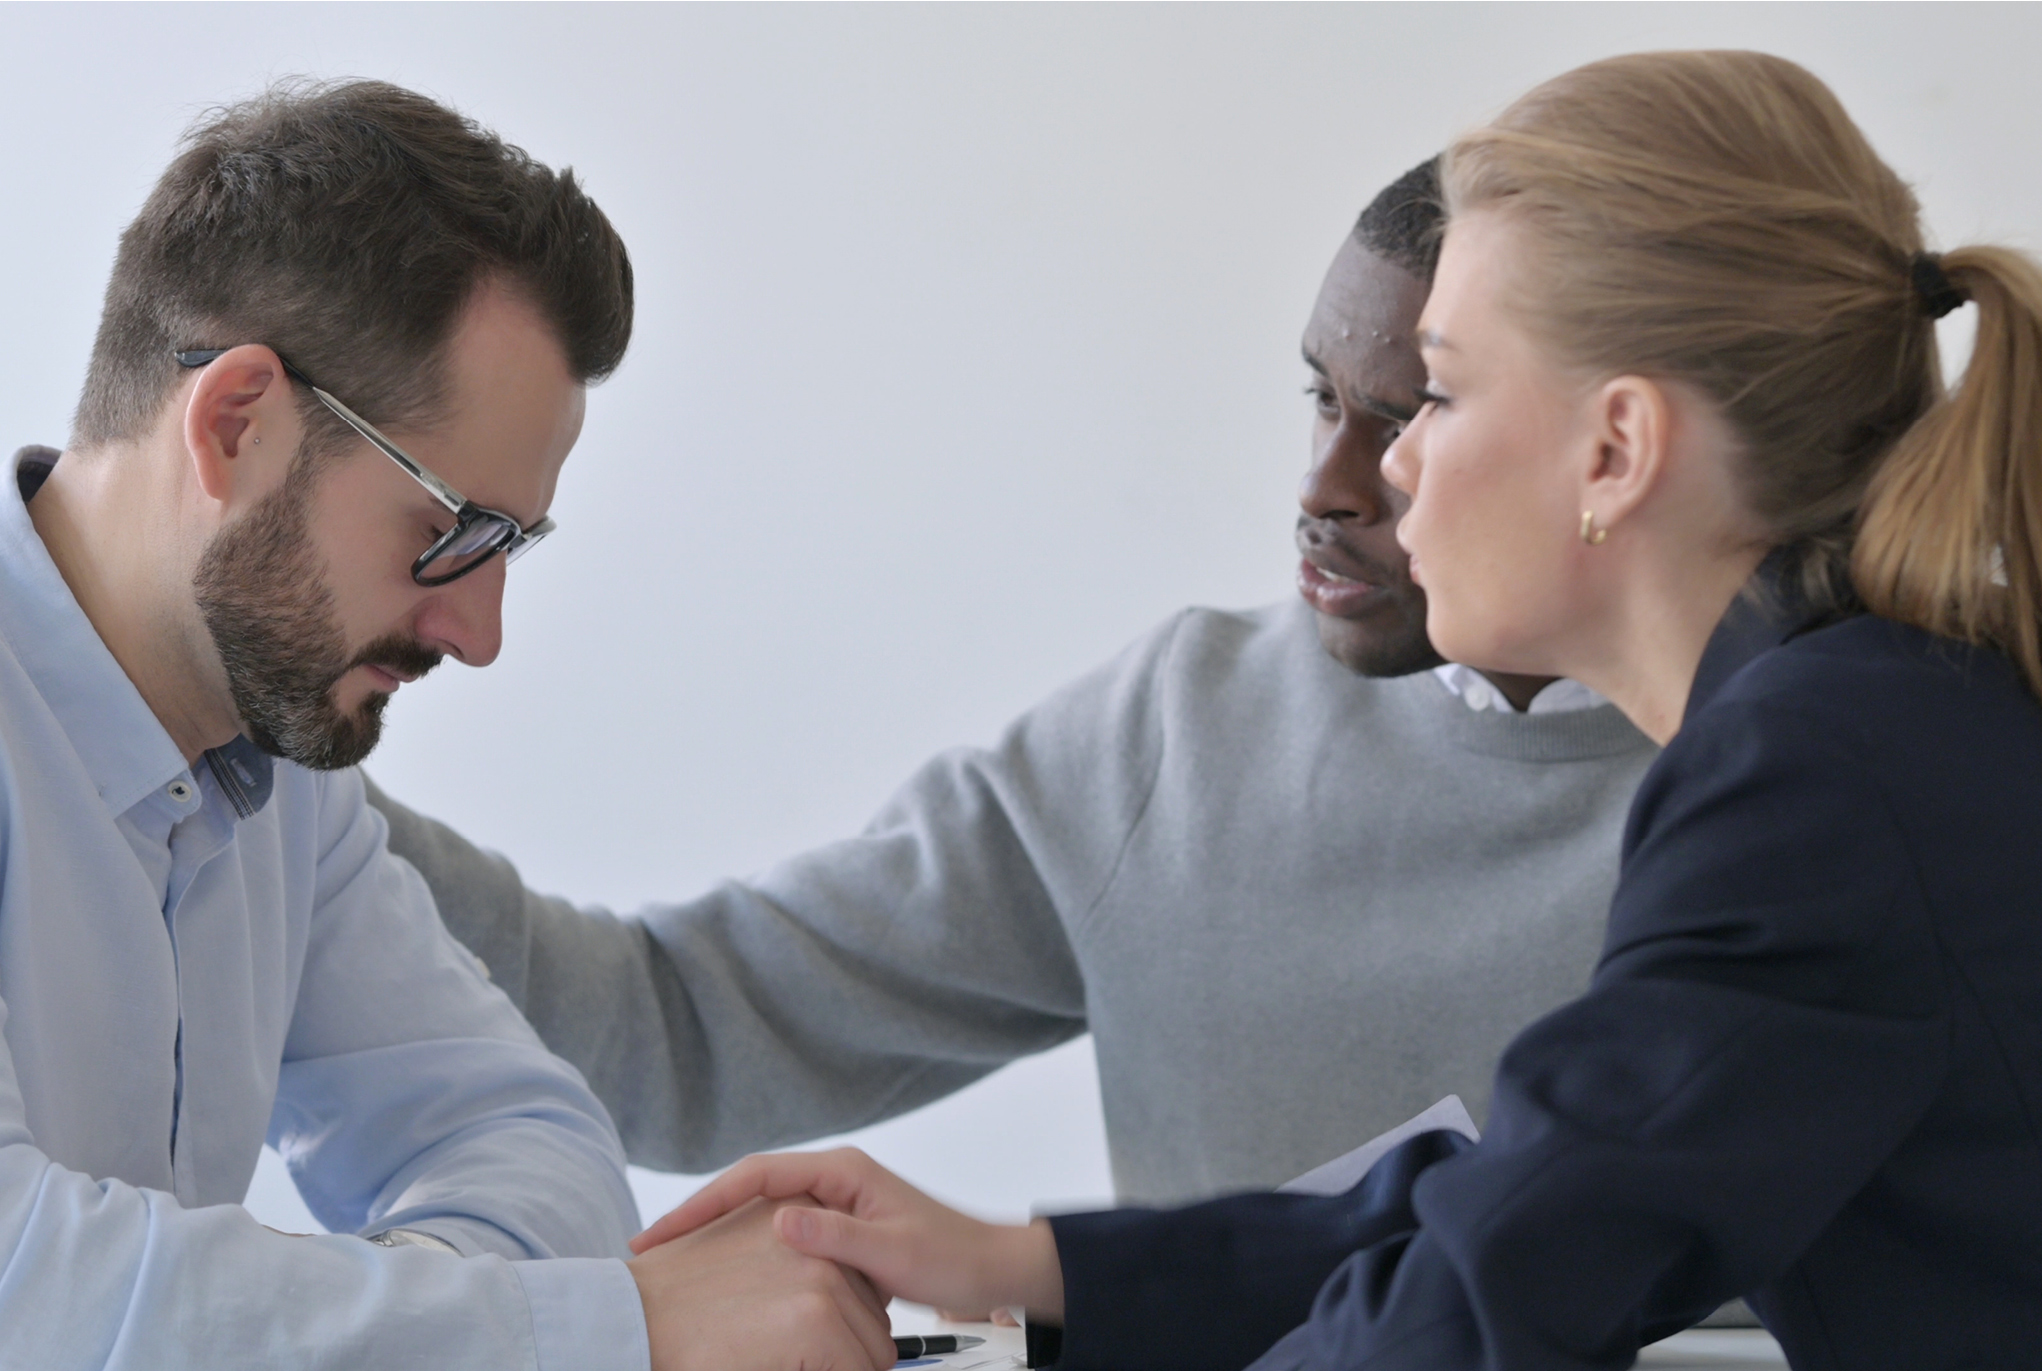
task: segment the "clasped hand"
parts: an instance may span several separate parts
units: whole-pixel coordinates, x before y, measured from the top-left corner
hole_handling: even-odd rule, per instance
[[[1062,1277],[1048,1224],[1000,1225],[973,1219],[929,1198],[853,1148],[822,1153],[760,1155],[737,1164],[633,1240],[633,1269],[645,1300],[656,1371],[826,1371],[885,1371],[895,1360],[884,1306],[895,1296],[942,1309],[982,1311],[1020,1305],[1044,1321],[1060,1322],[1063,1309]]]

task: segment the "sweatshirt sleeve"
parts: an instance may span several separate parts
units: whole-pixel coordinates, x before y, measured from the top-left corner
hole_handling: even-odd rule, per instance
[[[1165,744],[1161,695],[1183,620],[1181,615],[1017,720],[993,748],[949,751],[922,767],[858,836],[798,856],[749,881],[726,883],[689,903],[651,907],[627,918],[528,892],[509,863],[371,790],[391,826],[391,846],[424,874],[453,933],[476,951],[553,1049],[580,1068],[616,1119],[632,1161],[664,1169],[702,1173],[751,1152],[867,1125],[937,1099],[1019,1057],[1048,1049],[1085,1031],[1084,981],[1067,929],[1104,895],[1156,781]]]

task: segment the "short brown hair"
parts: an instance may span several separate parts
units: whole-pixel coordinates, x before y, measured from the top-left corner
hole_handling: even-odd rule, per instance
[[[624,243],[569,170],[554,171],[460,114],[416,93],[379,81],[287,82],[200,119],[121,240],[75,421],[74,441],[86,447],[137,438],[149,427],[180,375],[173,351],[262,342],[375,423],[428,422],[441,398],[443,349],[476,287],[499,279],[521,293],[553,328],[573,375],[586,385],[610,375],[621,361],[633,326],[633,279]],[[310,397],[300,396],[309,452],[329,446],[344,432]]]

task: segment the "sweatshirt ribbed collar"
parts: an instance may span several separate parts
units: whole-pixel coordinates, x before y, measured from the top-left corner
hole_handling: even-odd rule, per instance
[[[1418,696],[1421,708],[1447,741],[1474,753],[1526,761],[1557,762],[1607,757],[1654,747],[1613,704],[1555,713],[1522,714],[1506,710],[1472,710],[1428,671],[1399,682]]]

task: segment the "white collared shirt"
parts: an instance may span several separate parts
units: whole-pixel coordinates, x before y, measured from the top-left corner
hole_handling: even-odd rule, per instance
[[[190,766],[78,605],[31,523],[18,478],[0,483],[0,1073],[0,1362],[47,1371],[126,1371],[197,1365],[220,1371],[307,1365],[643,1369],[647,1355],[641,1300],[622,1258],[637,1219],[614,1126],[577,1073],[553,1056],[445,931],[418,873],[390,853],[357,771],[314,772],[232,743]],[[337,1234],[295,1238],[266,1231],[240,1205],[266,1136],[282,1151],[312,1211]],[[398,1226],[439,1237],[468,1259],[341,1235]]]
[[[1514,712],[1510,703],[1486,677],[1473,668],[1457,663],[1448,663],[1434,669],[1433,675],[1473,711],[1492,710]],[[1563,678],[1551,682],[1534,697],[1524,712],[1528,714],[1556,714],[1592,708],[1609,703],[1605,697],[1576,681]]]

